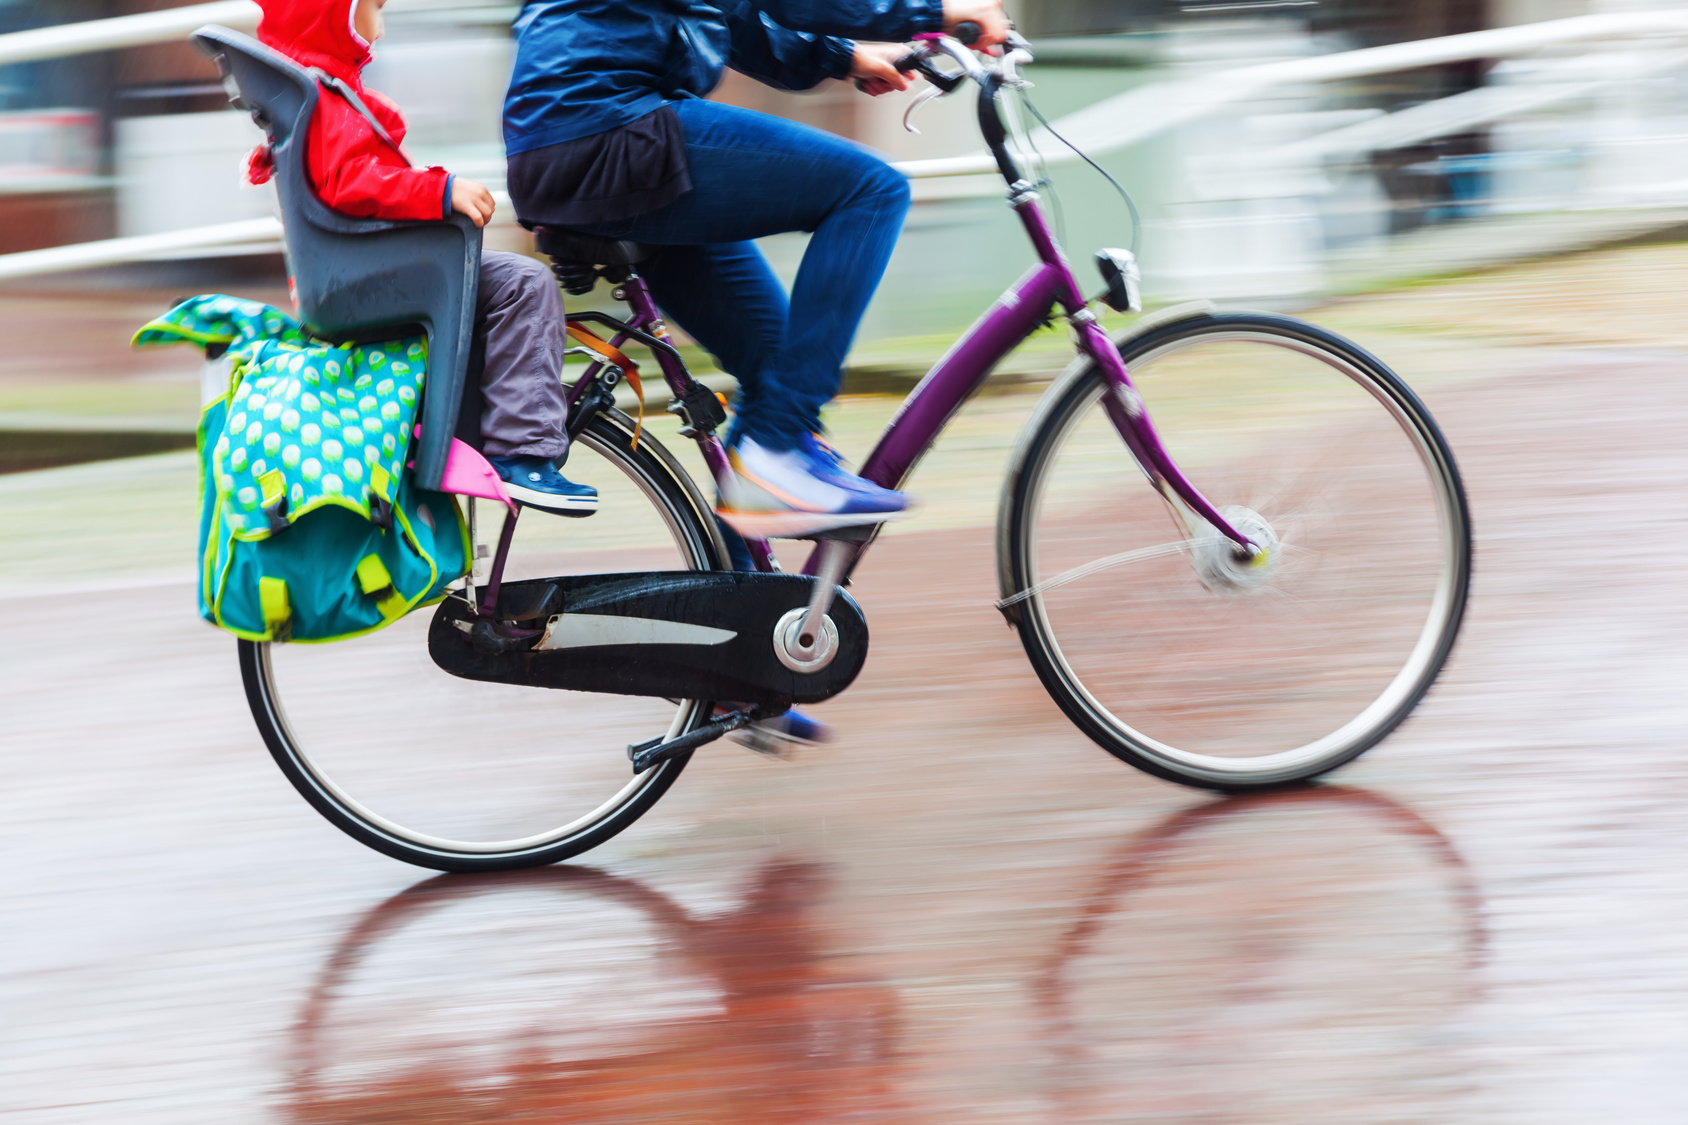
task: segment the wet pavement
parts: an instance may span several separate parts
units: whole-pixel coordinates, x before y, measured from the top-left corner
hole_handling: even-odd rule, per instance
[[[180,454],[0,480],[0,523],[14,543],[0,609],[0,1086],[0,1120],[36,1123],[880,1122],[1499,1123],[1678,1122],[1688,1117],[1688,610],[1680,560],[1688,540],[1688,348],[1661,337],[1630,347],[1575,337],[1575,317],[1526,314],[1453,285],[1330,310],[1420,384],[1462,461],[1480,541],[1473,600],[1461,644],[1441,682],[1407,726],[1319,789],[1224,800],[1136,775],[1077,734],[1047,699],[994,608],[988,477],[1032,399],[989,397],[916,482],[929,495],[953,479],[962,498],[874,548],[855,589],[874,629],[874,650],[856,687],[820,709],[841,739],[782,763],[722,743],[704,751],[652,814],[580,863],[510,877],[432,877],[362,849],[314,815],[268,761],[245,713],[231,641],[198,623],[169,545],[180,514],[158,494],[192,484]],[[48,546],[84,501],[116,533]],[[845,447],[891,407],[868,399],[840,409]],[[1414,328],[1429,316],[1476,326],[1450,338]]]

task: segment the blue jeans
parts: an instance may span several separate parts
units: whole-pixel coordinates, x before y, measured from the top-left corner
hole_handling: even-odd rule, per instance
[[[819,409],[837,394],[843,363],[861,319],[889,260],[910,203],[906,178],[863,148],[824,132],[764,114],[690,98],[678,103],[692,188],[673,203],[634,218],[579,228],[589,233],[668,247],[639,269],[664,313],[707,349],[740,384],[739,415],[733,430],[770,449],[789,449],[804,433],[820,431]],[[789,299],[753,239],[793,231],[813,232]]]

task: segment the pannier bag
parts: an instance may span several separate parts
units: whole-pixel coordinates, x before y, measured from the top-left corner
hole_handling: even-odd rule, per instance
[[[191,298],[140,330],[136,345],[191,343],[231,357],[228,391],[204,408],[197,435],[200,464],[199,609],[203,618],[247,640],[317,642],[347,639],[380,629],[420,606],[435,604],[470,565],[471,548],[466,527],[452,496],[416,487],[406,463],[426,371],[427,345],[422,336],[382,343],[334,345],[311,337],[296,320],[269,306],[223,295]]]

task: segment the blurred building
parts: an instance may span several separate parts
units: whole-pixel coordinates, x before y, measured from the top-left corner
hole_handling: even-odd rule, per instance
[[[81,240],[109,233],[113,223],[111,183],[108,176],[110,57],[97,55],[0,67],[0,253]],[[0,35],[45,24],[97,18],[111,13],[112,3],[101,0],[0,0]]]
[[[1331,262],[1374,255],[1401,236],[1482,215],[1688,203],[1688,94],[1675,41],[1580,42],[1512,61],[1468,60],[1344,81],[1278,87],[1117,146],[1103,137],[1089,146],[1143,204],[1145,289],[1153,300],[1189,296],[1291,298],[1326,288]],[[249,121],[228,109],[213,69],[184,42],[0,68],[0,251],[203,225],[268,213],[269,195],[239,185],[240,155],[258,139]],[[1616,0],[1011,0],[1017,20],[1038,45],[1034,98],[1052,119],[1143,89],[1193,89],[1241,67],[1629,7]],[[498,118],[511,55],[512,0],[389,0],[388,31],[367,78],[406,107],[415,155],[499,186],[504,172]],[[1029,258],[996,184],[987,176],[916,182],[917,208],[866,332],[871,336],[932,332],[970,314]],[[716,97],[804,121],[868,143],[900,161],[959,155],[979,148],[969,99],[951,98],[921,109],[918,136],[901,127],[908,98],[863,99],[842,82],[793,96],[730,74]],[[1074,256],[1132,239],[1122,208],[1105,182],[1072,164],[1053,174]],[[0,0],[0,32],[174,6],[173,0]],[[770,239],[770,253],[789,271],[803,240]]]
[[[82,55],[0,68],[0,253],[121,235],[149,234],[271,214],[270,192],[246,188],[240,181],[241,157],[261,138],[247,117],[231,110],[214,67],[185,42]],[[424,159],[449,163],[468,174],[502,182],[499,112],[511,57],[508,30],[516,4],[393,0],[390,38],[382,43],[369,79],[401,101],[412,124],[412,145]],[[0,0],[0,33],[183,6],[182,0]]]

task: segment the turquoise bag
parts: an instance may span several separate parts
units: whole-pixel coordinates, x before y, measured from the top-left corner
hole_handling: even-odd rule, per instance
[[[250,641],[326,642],[365,635],[445,596],[448,585],[467,573],[472,549],[457,503],[448,494],[417,488],[405,462],[425,374],[426,344],[421,337],[382,344],[334,346],[309,337],[297,322],[268,306],[226,297],[196,297],[140,330],[136,344],[183,342],[226,347],[232,360],[229,392],[206,407],[197,433],[201,471],[199,611],[203,618]]]

